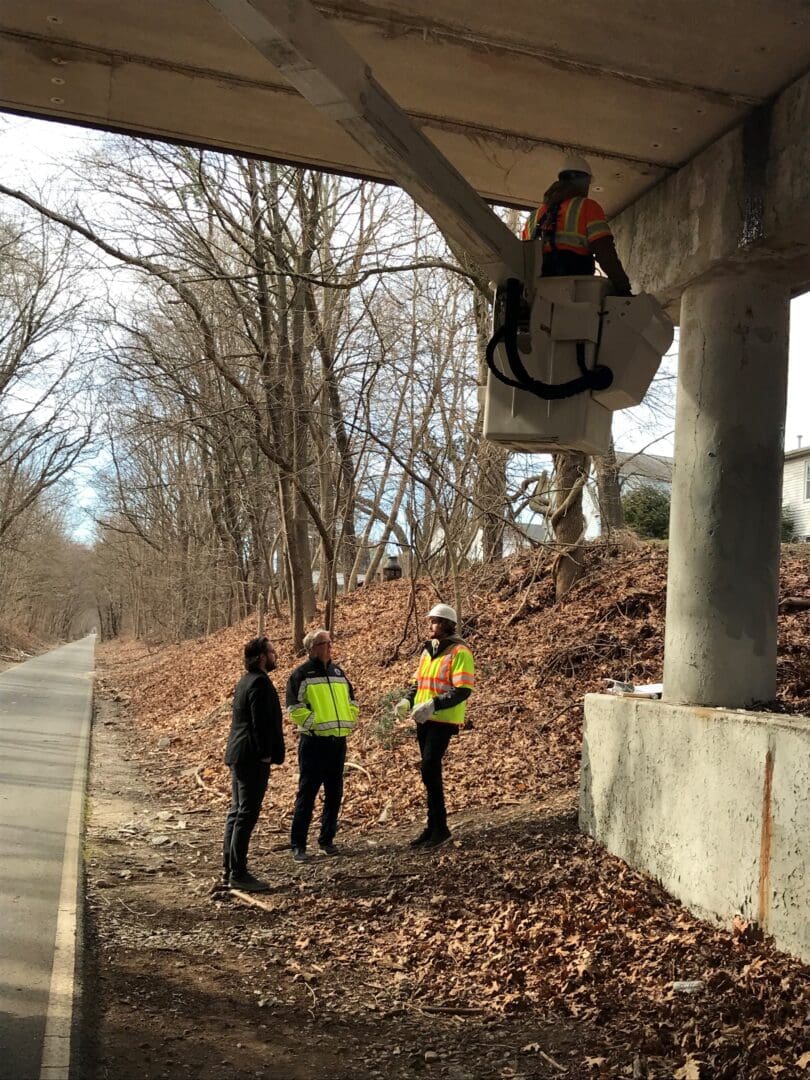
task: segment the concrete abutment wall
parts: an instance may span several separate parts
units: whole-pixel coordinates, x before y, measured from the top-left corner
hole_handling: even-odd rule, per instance
[[[728,926],[737,913],[757,922],[779,947],[810,962],[810,871],[807,837],[810,832],[810,718],[705,708],[621,697],[588,694],[585,705],[580,808],[580,828],[631,865],[647,873],[698,916]]]

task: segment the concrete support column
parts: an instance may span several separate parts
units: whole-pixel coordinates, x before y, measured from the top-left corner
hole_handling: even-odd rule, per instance
[[[693,284],[683,293],[675,438],[675,464],[671,512],[664,676],[665,700],[675,703],[735,708],[771,700],[775,694],[778,584],[782,479],[788,355],[789,297],[787,288],[741,270],[740,275]]]

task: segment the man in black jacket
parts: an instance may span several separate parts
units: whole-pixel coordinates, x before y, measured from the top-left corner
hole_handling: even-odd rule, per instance
[[[223,881],[230,887],[246,891],[266,891],[268,886],[247,871],[247,856],[250,837],[257,822],[268,783],[271,764],[283,765],[285,755],[282,716],[278,695],[268,675],[277,665],[276,652],[271,642],[264,636],[249,641],[244,648],[244,659],[247,672],[239,681],[234,692],[231,726],[224,759],[231,769],[232,785],[232,800],[226,821],[223,845]]]

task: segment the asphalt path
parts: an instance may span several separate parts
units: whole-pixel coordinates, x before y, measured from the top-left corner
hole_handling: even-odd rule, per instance
[[[92,635],[0,673],[0,1080],[42,1080],[66,1077],[72,1005],[78,861],[92,691],[95,639]]]

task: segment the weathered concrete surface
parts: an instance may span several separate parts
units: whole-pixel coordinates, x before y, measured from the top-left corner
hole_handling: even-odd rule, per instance
[[[682,164],[807,70],[810,17],[805,0],[783,0],[765,5],[757,0],[687,0],[606,5],[600,0],[544,4],[509,0],[327,0],[316,5],[368,63],[383,87],[480,193],[502,202],[534,206],[558,169],[561,151],[570,148],[590,154],[597,172],[597,196],[613,214]],[[377,177],[385,174],[371,158],[295,93],[277,69],[243,41],[205,0],[169,0],[138,5],[95,0],[4,0],[0,10],[0,108],[257,154]]]
[[[668,575],[664,680],[666,701],[734,708],[766,704],[775,697],[781,487],[788,362],[789,291],[786,287],[749,272],[694,284],[683,293]]]
[[[773,281],[785,282],[795,294],[810,287],[810,75],[805,75],[768,103],[753,111],[748,118],[624,211],[612,223],[620,253],[629,269],[634,288],[651,292],[677,313],[677,300],[689,283],[718,271],[729,272],[737,266],[744,272],[758,268]]]
[[[810,718],[713,710],[602,695],[586,696],[580,796],[580,827],[625,861],[657,878],[670,893],[701,917],[728,925],[737,913],[760,924],[781,949],[810,960]]]

